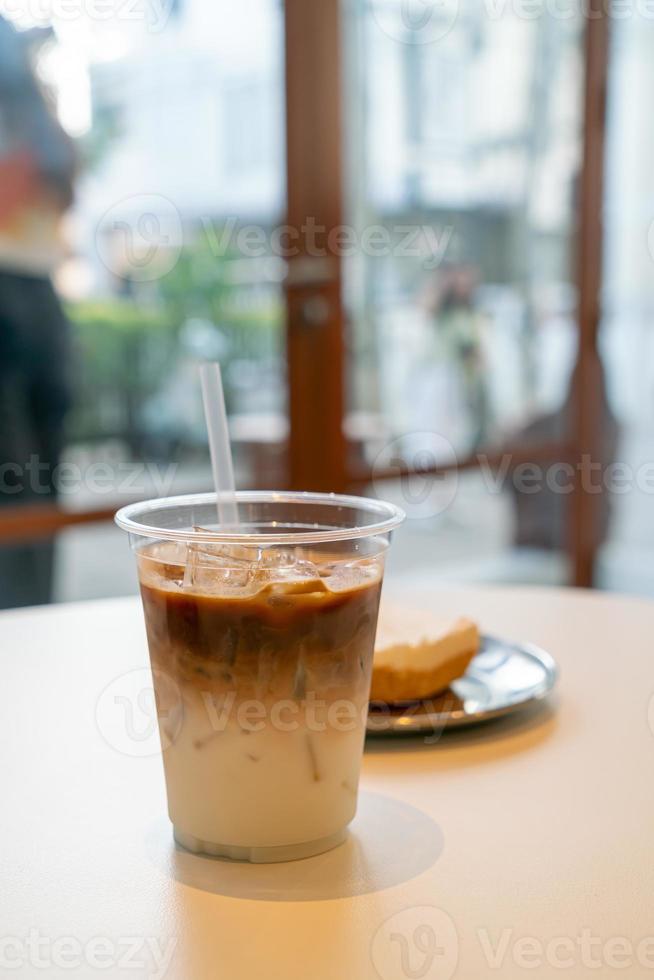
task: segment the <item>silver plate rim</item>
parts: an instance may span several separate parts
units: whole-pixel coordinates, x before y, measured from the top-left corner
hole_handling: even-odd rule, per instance
[[[442,730],[471,727],[518,712],[543,701],[553,692],[560,679],[560,669],[553,656],[535,643],[510,641],[492,634],[483,634],[480,638],[480,654],[484,652],[484,647],[488,645],[499,645],[515,654],[538,662],[544,673],[543,680],[528,691],[526,695],[496,707],[467,713],[462,707],[444,712],[431,712],[415,713],[414,706],[408,706],[404,713],[397,713],[391,716],[379,713],[372,724],[369,714],[366,729],[367,736],[385,736],[403,734],[433,734],[435,729]]]

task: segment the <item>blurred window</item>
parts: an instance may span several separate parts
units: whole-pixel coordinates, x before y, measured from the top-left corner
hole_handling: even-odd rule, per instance
[[[576,186],[581,156],[582,18],[559,19],[543,9],[537,18],[523,18],[509,5],[496,12],[448,3],[418,6],[395,0],[359,0],[348,5],[349,62],[348,77],[351,153],[350,215],[364,243],[375,228],[376,237],[349,262],[347,299],[351,318],[350,430],[361,416],[378,421],[354,451],[374,463],[379,435],[402,438],[394,450],[410,454],[420,450],[420,431],[431,430],[447,438],[459,458],[503,442],[534,421],[562,410],[576,353],[574,241]]]

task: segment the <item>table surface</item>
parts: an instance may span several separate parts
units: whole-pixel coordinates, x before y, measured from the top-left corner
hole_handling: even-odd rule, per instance
[[[630,978],[653,975],[654,947],[652,827],[654,822],[654,688],[653,669],[654,603],[602,594],[556,590],[487,588],[444,591],[411,598],[443,612],[475,616],[485,631],[538,643],[555,655],[562,672],[555,703],[489,726],[432,740],[375,741],[367,747],[363,766],[361,807],[346,845],[305,862],[259,867],[199,858],[174,848],[166,815],[162,770],[145,702],[128,712],[130,691],[147,679],[147,656],[138,600],[124,599],[4,613],[0,617],[0,650],[3,685],[0,750],[4,797],[0,813],[0,972],[1,976],[223,978],[230,980],[389,980],[543,976],[613,977],[619,965]]]

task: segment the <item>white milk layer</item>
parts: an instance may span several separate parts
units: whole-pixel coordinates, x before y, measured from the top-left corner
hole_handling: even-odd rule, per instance
[[[365,703],[356,707],[356,719],[327,727],[284,716],[281,725],[294,730],[282,730],[267,717],[262,730],[245,731],[231,721],[220,731],[208,724],[206,709],[196,700],[185,703],[183,725],[171,743],[162,729],[162,736],[170,818],[181,837],[193,837],[202,842],[236,848],[279,847],[324,839],[342,831],[354,817],[364,734]],[[253,719],[251,727],[256,728],[259,723]]]

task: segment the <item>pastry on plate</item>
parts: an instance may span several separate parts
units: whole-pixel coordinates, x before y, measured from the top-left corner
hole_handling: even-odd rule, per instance
[[[393,603],[381,602],[375,648],[371,694],[371,700],[391,702],[425,699],[444,691],[453,681],[462,676],[479,649],[480,637],[476,624],[467,618],[442,619],[431,612]]]

